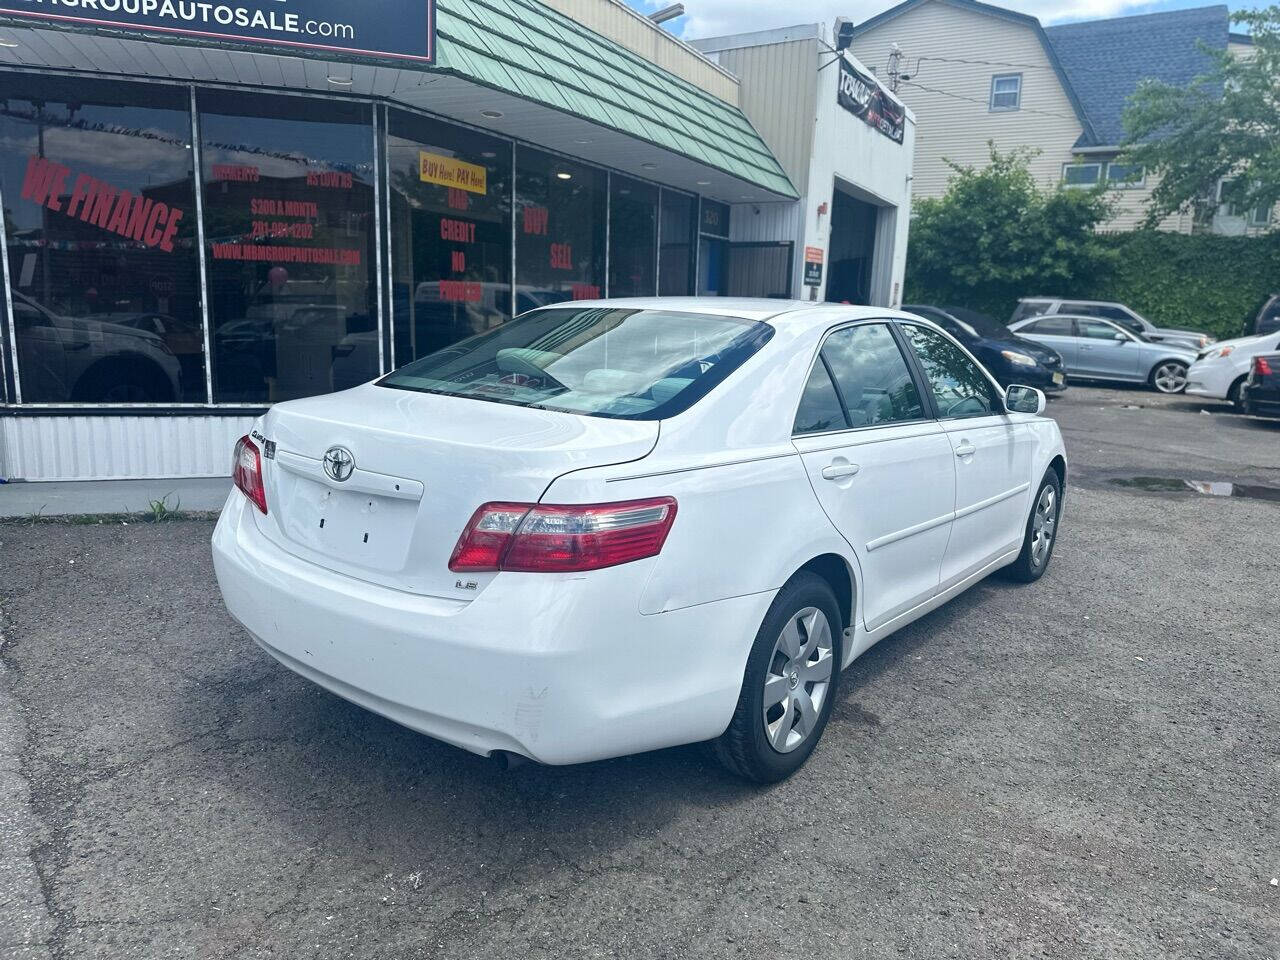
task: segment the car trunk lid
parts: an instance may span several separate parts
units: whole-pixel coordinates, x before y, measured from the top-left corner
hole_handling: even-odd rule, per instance
[[[471,599],[493,575],[456,576],[448,568],[449,558],[463,528],[479,505],[493,501],[537,502],[554,479],[570,471],[638,460],[650,453],[658,439],[658,422],[599,418],[369,385],[345,392],[277,405],[267,416],[261,432],[271,446],[265,467],[269,514],[255,514],[260,531],[281,548],[305,560],[355,578],[417,594]]]

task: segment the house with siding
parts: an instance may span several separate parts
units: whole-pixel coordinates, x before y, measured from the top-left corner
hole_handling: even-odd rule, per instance
[[[982,167],[987,160],[989,140],[1003,153],[1022,146],[1038,150],[1030,169],[1038,181],[1085,187],[1107,183],[1117,212],[1104,230],[1133,229],[1143,218],[1156,177],[1117,161],[1124,134],[1123,111],[1128,98],[1146,78],[1183,86],[1211,69],[1212,61],[1205,48],[1249,56],[1250,37],[1230,32],[1229,8],[1222,5],[1045,27],[1035,17],[974,0],[908,0],[854,27],[853,54],[891,84],[917,117],[914,197],[938,197],[945,192],[953,163]],[[1234,234],[1259,234],[1275,225],[1271,210],[1238,211],[1223,204],[1212,221],[1213,231]],[[1167,217],[1161,229],[1191,233],[1194,218],[1189,213]]]

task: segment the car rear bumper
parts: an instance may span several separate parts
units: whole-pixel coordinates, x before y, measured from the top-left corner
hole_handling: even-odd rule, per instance
[[[1246,387],[1242,395],[1244,412],[1250,415],[1268,417],[1280,417],[1280,390],[1272,389],[1264,390]]]
[[[578,763],[714,738],[728,726],[739,693],[747,654],[774,593],[714,602],[649,617],[638,613],[638,599],[649,572],[644,562],[583,575],[501,574],[471,601],[420,596],[351,579],[292,556],[258,534],[246,499],[233,490],[213,535],[215,572],[229,612],[263,648],[285,666],[342,697],[418,731],[481,755],[506,750],[548,764]]]

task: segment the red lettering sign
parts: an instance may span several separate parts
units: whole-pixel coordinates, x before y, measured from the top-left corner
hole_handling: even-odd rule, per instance
[[[259,182],[260,178],[259,168],[255,166],[223,164],[212,164],[212,175],[215,180],[246,182]]]
[[[540,235],[544,236],[548,234],[549,212],[546,207],[529,206],[522,210],[522,216],[523,232],[527,235]]]
[[[441,238],[446,241],[471,244],[475,242],[475,224],[471,222],[442,218],[440,228]]]
[[[466,268],[466,258],[465,251],[452,251],[451,256],[452,267],[451,265],[452,272],[459,273],[465,272]]]
[[[448,188],[447,202],[450,209],[461,211],[466,211],[470,209],[470,194],[466,191],[456,188]]]
[[[176,233],[184,212],[165,203],[134,194],[86,174],[79,174],[75,179],[70,194],[66,195],[66,183],[72,173],[69,168],[45,158],[30,156],[20,193],[24,199],[116,234],[168,252],[173,252]]]
[[[573,300],[591,300],[600,299],[601,289],[598,285],[580,284],[574,284],[571,288],[571,296]]]
[[[574,270],[571,244],[557,244],[553,243],[550,247],[550,265],[552,269],[563,270]]]

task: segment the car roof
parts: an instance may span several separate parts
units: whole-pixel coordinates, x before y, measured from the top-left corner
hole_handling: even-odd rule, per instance
[[[827,324],[833,321],[865,319],[907,318],[902,310],[879,307],[834,304],[829,302],[756,298],[694,297],[637,297],[583,301],[571,301],[547,305],[539,309],[550,309],[567,307],[588,309],[611,308],[651,309],[679,313],[699,314],[757,321],[767,321],[776,326],[803,326]]]

